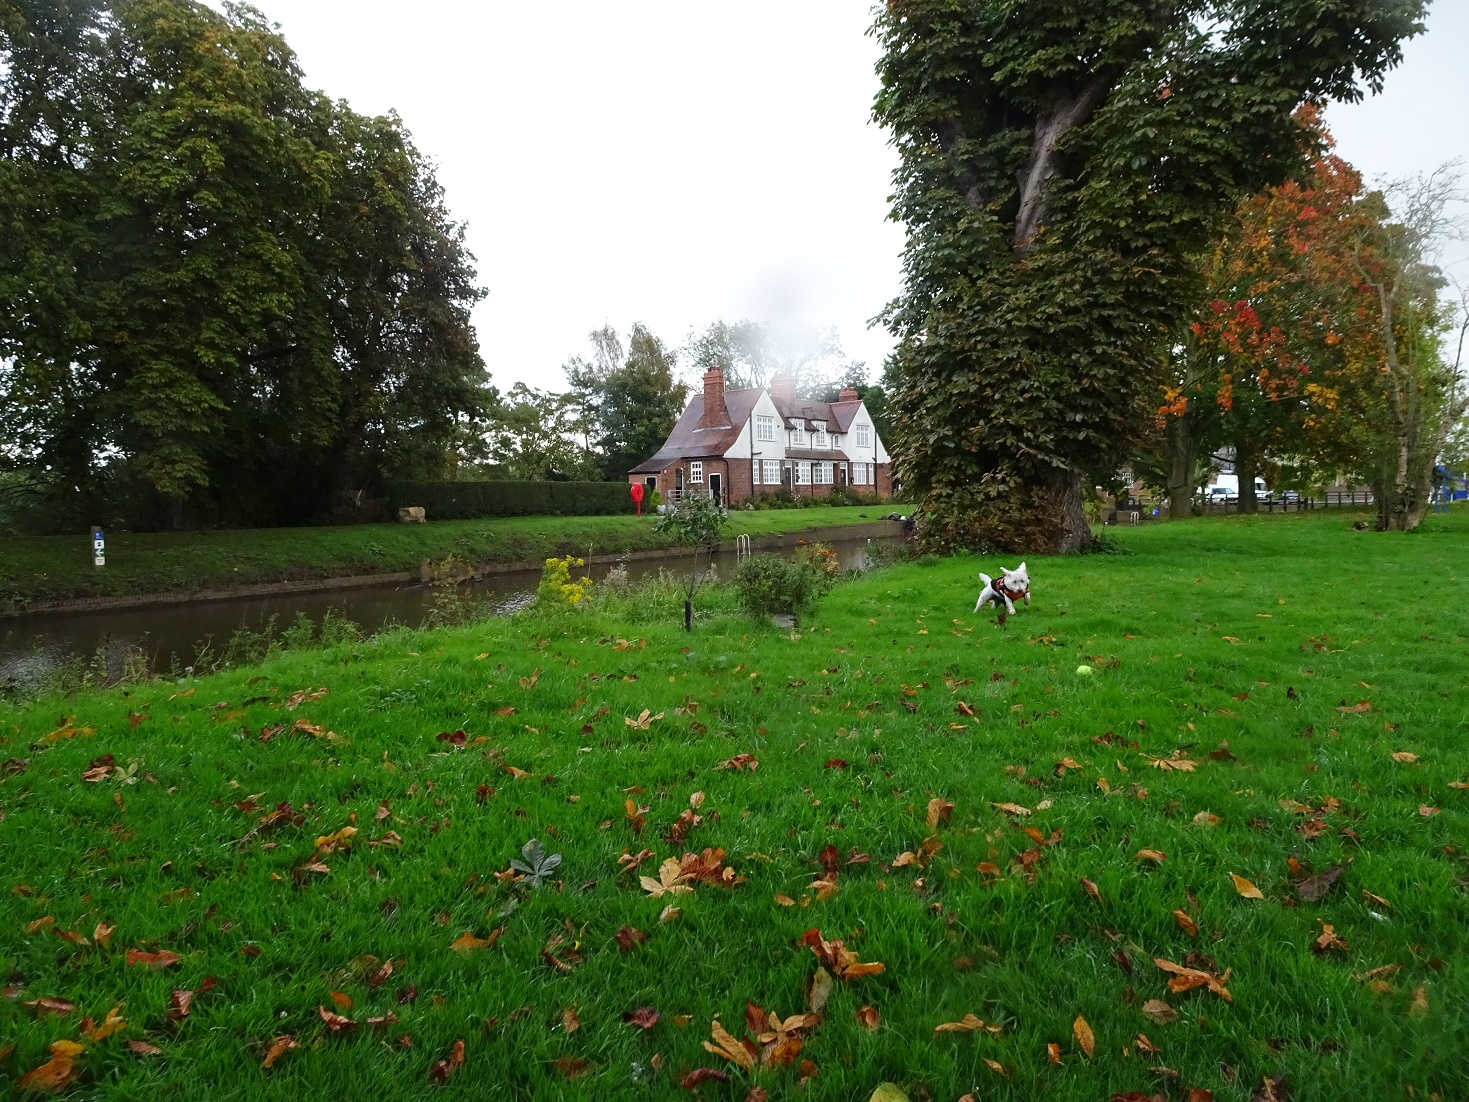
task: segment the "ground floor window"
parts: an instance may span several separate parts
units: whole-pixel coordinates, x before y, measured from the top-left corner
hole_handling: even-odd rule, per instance
[[[763,472],[762,482],[766,485],[778,485],[780,482],[780,464],[778,460],[774,461],[767,460],[762,462]]]
[[[832,480],[832,464],[825,462],[818,462],[813,465],[815,483],[825,485],[831,484]]]
[[[690,481],[694,484],[702,484],[704,480],[703,467],[702,462],[690,462]]]
[[[808,480],[808,464],[803,461],[794,462],[795,485],[806,485]]]
[[[856,485],[870,485],[872,481],[872,465],[864,463],[855,463],[853,466],[853,483]]]

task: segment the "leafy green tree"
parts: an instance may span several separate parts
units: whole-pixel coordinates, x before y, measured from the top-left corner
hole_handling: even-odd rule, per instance
[[[574,433],[576,406],[573,395],[538,390],[517,382],[507,394],[495,402],[489,413],[486,435],[489,462],[498,468],[499,474],[511,479],[539,481],[554,478],[577,480],[594,480],[598,473],[593,459],[576,441]]]
[[[565,400],[571,414],[561,430],[583,439],[585,449],[606,478],[620,481],[628,471],[661,448],[685,404],[689,387],[676,379],[677,357],[644,325],[634,322],[626,347],[612,326],[605,326],[589,334],[594,351],[590,359],[576,355],[562,366],[570,387]]]
[[[1400,40],[1422,29],[1423,0],[1120,0],[1107,4],[1065,0],[1020,5],[1000,0],[891,0],[878,11],[873,32],[883,48],[874,117],[891,130],[900,159],[893,215],[908,225],[904,293],[883,316],[897,336],[897,474],[922,497],[922,539],[932,547],[989,546],[1077,550],[1092,539],[1081,504],[1084,475],[1110,476],[1153,415],[1171,340],[1197,291],[1196,257],[1237,198],[1283,179],[1298,161],[1299,129],[1289,116],[1302,101],[1355,100],[1400,59]]]
[[[675,380],[676,357],[641,323],[635,323],[629,337],[626,363],[604,379],[599,405],[600,436],[596,442],[604,475],[609,479],[622,479],[631,468],[655,453],[663,444],[686,403],[688,388]]]
[[[660,517],[654,526],[657,532],[671,536],[678,545],[690,548],[690,565],[685,584],[684,623],[687,632],[692,629],[692,600],[700,584],[706,576],[727,517],[720,504],[711,497],[703,494],[689,494]]]
[[[256,11],[232,5],[223,16],[192,0],[19,0],[0,8],[0,228],[0,296],[17,306],[0,317],[0,406],[14,446],[0,461],[41,473],[59,497],[100,502],[120,471],[136,496],[174,521],[294,522],[325,512],[334,491],[442,467],[461,416],[481,414],[488,389],[467,316],[480,293],[460,228],[448,218],[437,182],[396,119],[366,119],[305,89],[289,47]]]

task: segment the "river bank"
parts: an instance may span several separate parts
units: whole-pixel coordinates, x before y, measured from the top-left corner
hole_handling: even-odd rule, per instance
[[[439,562],[452,556],[480,576],[499,570],[539,569],[545,557],[574,554],[595,562],[670,551],[673,543],[654,530],[656,517],[492,518],[411,525],[385,524],[334,527],[178,533],[119,533],[106,536],[106,566],[94,567],[89,535],[0,539],[0,618],[342,589],[419,581],[425,562]],[[728,544],[745,535],[755,544],[810,532],[810,538],[831,538],[832,531],[874,525],[896,528],[883,518],[890,511],[908,511],[905,506],[871,505],[731,513],[727,530]],[[850,530],[837,539],[869,534]]]
[[[254,586],[238,590],[88,599],[69,610],[0,619],[0,691],[33,688],[79,661],[99,680],[115,680],[129,670],[161,674],[173,669],[235,665],[278,646],[296,647],[317,638],[348,632],[365,638],[387,629],[441,622],[448,608],[474,608],[479,615],[513,614],[533,601],[542,573],[542,562],[491,563],[447,586],[422,581],[417,573]],[[768,536],[750,540],[748,552],[787,553],[801,540],[818,540],[831,547],[843,572],[862,572],[883,555],[873,548],[900,543],[899,524],[884,521]],[[669,572],[683,576],[690,558],[686,549],[599,556],[574,572],[600,582],[616,567],[626,584]],[[713,556],[715,577],[732,577],[743,549],[732,541]]]

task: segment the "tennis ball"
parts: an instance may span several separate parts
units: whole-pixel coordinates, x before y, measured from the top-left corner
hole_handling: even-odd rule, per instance
[[[1076,674],[1079,676],[1088,676],[1094,673],[1093,667],[1086,665],[1081,665],[1076,668]]]

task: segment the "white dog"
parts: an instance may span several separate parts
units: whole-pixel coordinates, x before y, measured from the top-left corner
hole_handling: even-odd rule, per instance
[[[975,610],[976,614],[987,602],[993,602],[998,609],[1003,600],[1004,614],[1012,614],[1016,611],[1014,601],[1023,598],[1027,606],[1030,602],[1030,586],[1026,563],[1022,562],[1013,570],[1001,568],[1001,578],[995,579],[981,571],[979,577],[983,584],[983,588],[976,603]]]

